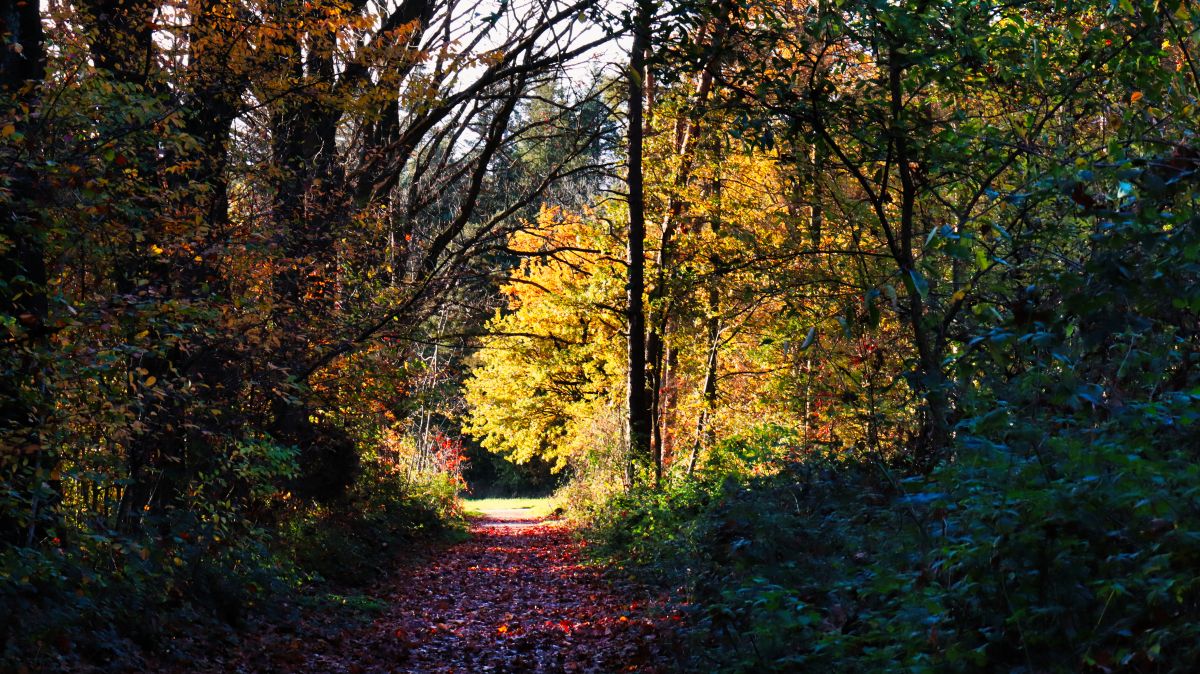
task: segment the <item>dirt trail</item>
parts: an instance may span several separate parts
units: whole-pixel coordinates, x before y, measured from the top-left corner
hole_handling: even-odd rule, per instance
[[[580,548],[564,523],[532,519],[523,511],[494,511],[474,523],[471,540],[446,548],[427,563],[400,570],[371,593],[388,607],[369,627],[329,632],[318,638],[268,639],[253,655],[245,648],[241,662],[225,671],[365,673],[370,672],[453,673],[553,673],[608,674],[618,672],[667,672],[674,658],[669,642],[678,617],[646,603],[636,588],[616,586],[600,577],[598,570],[580,564]]]

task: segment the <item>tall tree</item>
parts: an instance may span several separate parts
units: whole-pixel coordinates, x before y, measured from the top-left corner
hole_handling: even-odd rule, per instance
[[[661,480],[661,456],[651,456],[652,412],[646,371],[645,270],[645,248],[646,226],[643,164],[645,87],[646,83],[646,53],[649,48],[650,23],[653,10],[650,0],[637,0],[633,22],[633,34],[627,76],[627,189],[628,223],[626,261],[628,266],[627,275],[626,318],[628,334],[627,343],[627,426],[632,478],[635,466],[647,466],[653,470],[656,484]]]

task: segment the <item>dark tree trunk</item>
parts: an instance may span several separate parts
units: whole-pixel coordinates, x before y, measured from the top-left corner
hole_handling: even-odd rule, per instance
[[[627,370],[628,379],[627,394],[628,417],[627,422],[631,462],[638,464],[655,460],[656,483],[661,477],[661,457],[652,457],[650,446],[652,416],[646,374],[646,332],[644,306],[645,276],[645,213],[643,175],[643,89],[646,74],[645,53],[648,46],[649,4],[643,0],[638,3],[628,75],[628,172],[627,176],[629,221],[627,245],[628,278],[627,285],[627,319],[628,329]]]
[[[701,451],[714,443],[715,435],[712,426],[712,415],[717,403],[721,320],[721,286],[728,267],[716,253],[710,253],[709,260],[713,270],[707,289],[707,307],[708,315],[706,323],[707,332],[708,354],[706,361],[705,376],[702,386],[702,407],[697,419],[696,436],[687,468],[687,476],[692,477],[698,464]],[[719,236],[722,226],[719,207],[716,215],[709,223],[715,238]],[[711,188],[716,194],[719,204],[721,196],[721,185],[719,176]],[[718,150],[717,161],[720,162],[721,158]]]
[[[900,196],[898,244],[891,248],[902,277],[912,278],[908,301],[908,318],[918,355],[916,372],[912,382],[914,389],[925,399],[923,440],[914,457],[917,465],[929,470],[949,449],[951,438],[951,407],[947,380],[942,369],[942,348],[938,345],[923,293],[916,286],[917,267],[914,251],[914,234],[916,223],[916,202],[918,190],[905,122],[903,89],[901,82],[906,65],[905,56],[900,46],[892,46],[888,53],[888,81],[897,170],[901,182]]]

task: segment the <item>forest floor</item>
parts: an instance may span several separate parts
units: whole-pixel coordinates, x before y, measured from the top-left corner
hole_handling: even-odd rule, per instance
[[[560,673],[670,672],[679,654],[673,637],[681,616],[640,588],[606,578],[601,570],[583,562],[581,545],[564,522],[545,518],[545,508],[502,502],[476,504],[470,539],[435,551],[423,560],[403,565],[368,591],[377,615],[372,621],[356,623],[334,613],[311,611],[298,622],[268,626],[223,661],[207,663],[216,671],[232,672],[427,673]]]

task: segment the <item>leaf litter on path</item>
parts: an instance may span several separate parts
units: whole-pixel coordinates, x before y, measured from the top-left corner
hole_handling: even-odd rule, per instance
[[[619,672],[659,673],[670,671],[677,658],[673,635],[681,616],[657,601],[647,601],[643,591],[632,585],[613,584],[598,569],[581,562],[581,548],[563,523],[492,518],[476,521],[470,540],[448,547],[425,563],[402,568],[374,589],[373,595],[387,604],[381,615],[368,626],[297,629],[292,638],[278,633],[244,645],[236,660],[223,663],[223,672],[321,672],[355,674],[398,672],[429,674],[523,673],[613,674]]]

